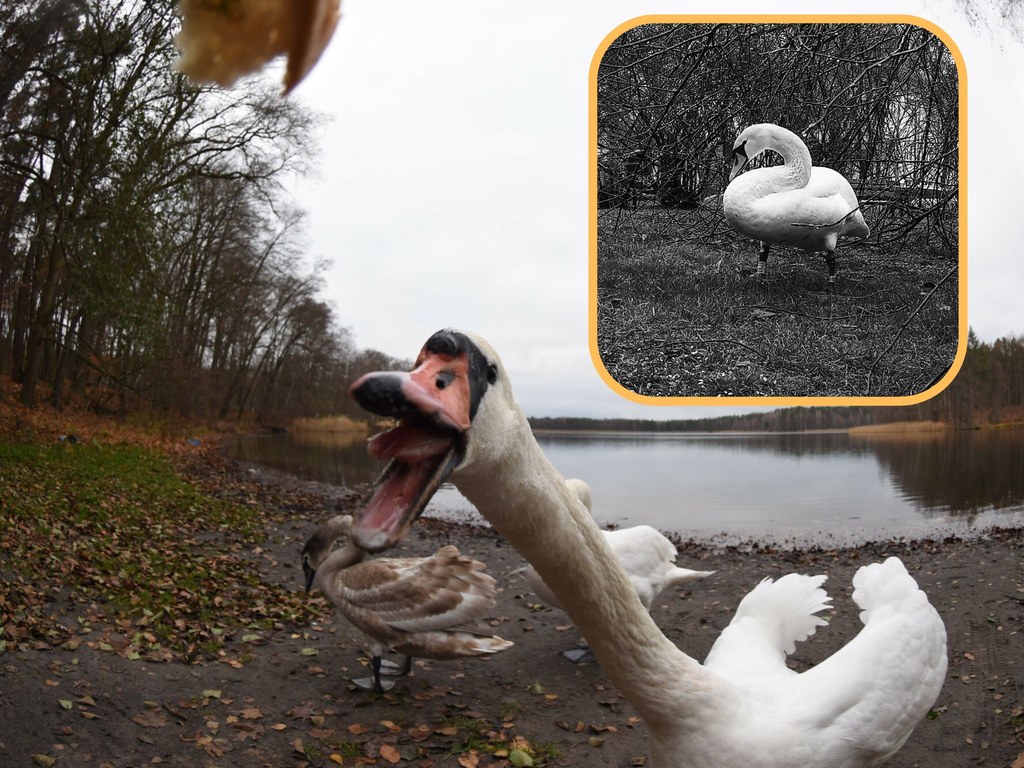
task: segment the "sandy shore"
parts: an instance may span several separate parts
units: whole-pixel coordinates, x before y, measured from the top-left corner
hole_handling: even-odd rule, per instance
[[[538,764],[643,766],[646,754],[644,730],[631,708],[608,683],[596,664],[574,666],[559,655],[579,638],[563,613],[541,606],[520,573],[525,561],[493,531],[463,524],[422,521],[399,551],[426,555],[447,541],[486,563],[502,589],[492,622],[496,632],[516,645],[487,661],[423,662],[388,695],[377,697],[352,689],[349,679],[365,675],[365,658],[351,629],[322,601],[321,619],[310,626],[280,626],[255,633],[240,627],[232,639],[241,650],[220,660],[194,664],[134,662],[102,649],[103,630],[96,628],[74,648],[27,648],[0,656],[0,762],[6,765],[129,766],[476,765],[507,764],[511,749],[532,751]],[[850,595],[852,574],[863,564],[897,554],[945,619],[949,637],[950,672],[932,717],[922,722],[890,766],[1024,766],[1024,531],[1006,529],[977,540],[870,544],[854,549],[778,551],[757,546],[717,548],[694,542],[680,543],[680,565],[717,571],[716,575],[658,599],[652,613],[668,637],[694,657],[703,658],[745,594],[763,578],[793,572],[826,573],[835,609],[829,624],[796,649],[794,665],[803,669],[826,657],[856,633],[860,625]],[[301,590],[298,551],[315,525],[337,509],[353,509],[361,495],[262,472],[243,472],[243,484],[231,468],[230,495],[276,506],[265,541],[251,556],[263,577]],[[216,473],[205,473],[204,485],[216,489]]]

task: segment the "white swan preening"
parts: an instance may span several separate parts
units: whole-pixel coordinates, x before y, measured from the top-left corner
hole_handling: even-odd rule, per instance
[[[715,571],[698,571],[676,566],[677,550],[670,540],[656,529],[648,525],[639,525],[627,528],[601,531],[622,566],[645,608],[650,609],[656,597],[664,590],[712,575]],[[532,566],[526,569],[526,577],[537,596],[547,605],[557,608],[562,608],[556,596]],[[570,490],[584,505],[589,513],[592,509],[592,495],[589,487],[582,479],[572,478],[565,481]]]
[[[793,576],[762,584],[745,599],[704,665],[684,653],[660,632],[595,523],[542,452],[512,394],[508,376],[492,347],[476,336],[446,329],[429,337],[412,371],[369,374],[353,384],[351,394],[367,410],[400,418],[398,426],[370,440],[370,451],[394,463],[352,529],[358,543],[372,549],[387,548],[405,533],[421,503],[401,504],[393,493],[408,490],[414,477],[433,482],[452,465],[451,479],[484,516],[532,563],[591,645],[603,671],[637,710],[647,726],[653,765],[659,768],[861,768],[878,765],[898,749],[936,700],[946,671],[945,631],[941,619],[898,560],[866,566],[855,575],[856,596],[865,627],[840,650],[810,670],[797,674],[784,665],[785,653],[821,621],[811,616],[825,604],[819,577]]]
[[[828,290],[833,291],[835,279],[835,250],[839,236],[865,238],[871,234],[851,185],[843,175],[829,168],[814,166],[805,143],[793,132],[774,124],[766,123],[749,126],[741,132],[734,143],[729,181],[723,197],[724,216],[731,227],[741,234],[761,241],[757,278],[764,276],[769,247],[773,244],[794,246],[810,252],[824,251],[829,272]],[[761,168],[740,173],[749,161],[767,149],[773,150],[783,157],[784,165]]]
[[[460,554],[455,546],[444,546],[430,557],[364,559],[366,552],[351,541],[352,516],[343,515],[331,518],[314,533],[303,549],[303,561],[307,592],[314,584],[331,600],[340,614],[368,637],[372,657],[371,666],[373,675],[369,683],[359,680],[354,681],[358,686],[382,692],[381,657],[390,649],[407,656],[403,672],[408,672],[412,657],[444,659],[491,654],[511,647],[513,643],[473,626],[474,622],[485,617],[495,605],[495,580],[483,572],[485,565]],[[347,542],[332,553],[332,545],[341,537]]]

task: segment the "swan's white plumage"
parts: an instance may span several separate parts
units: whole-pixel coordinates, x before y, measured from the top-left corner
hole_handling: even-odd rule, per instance
[[[830,599],[821,587],[826,577],[789,574],[777,580],[765,579],[742,599],[732,620],[716,641],[705,661],[705,667],[737,683],[761,676],[794,673],[785,664],[786,655],[794,652],[796,643],[806,639],[827,621],[815,614],[828,608]]]
[[[455,484],[534,566],[589,642],[606,675],[635,707],[647,725],[653,767],[662,768],[864,768],[877,765],[901,745],[938,696],[946,670],[945,630],[941,619],[897,559],[862,568],[855,578],[855,597],[867,620],[864,629],[832,657],[802,674],[782,673],[784,651],[819,623],[801,615],[825,602],[815,582],[794,578],[799,605],[786,610],[782,622],[758,620],[759,603],[772,588],[754,591],[734,631],[712,655],[718,657],[709,669],[679,650],[658,630],[601,532],[541,451],[513,397],[508,377],[493,349],[481,337],[466,333],[497,373],[481,399],[467,436],[464,458],[451,477]],[[738,680],[715,669],[740,669],[734,655],[754,642],[735,637],[746,622],[752,622],[767,672]]]
[[[676,565],[677,550],[670,540],[652,526],[640,525],[627,528],[601,531],[621,564],[644,606],[649,610],[657,596],[663,591],[711,575],[714,571],[699,571],[683,568]],[[534,591],[543,602],[555,608],[562,608],[554,594],[532,566],[526,568],[526,577]],[[581,479],[571,478],[565,481],[570,490],[584,505],[588,511],[592,510],[592,495],[589,486]]]
[[[726,220],[735,231],[764,243],[793,246],[810,252],[825,251],[830,262],[830,278],[834,271],[833,253],[840,237],[866,238],[871,234],[851,185],[843,175],[830,168],[812,166],[811,156],[804,142],[794,133],[777,125],[765,123],[746,127],[737,138],[733,149],[734,164],[729,183],[723,195],[723,209]],[[740,172],[746,162],[767,149],[774,150],[783,157],[785,164]]]

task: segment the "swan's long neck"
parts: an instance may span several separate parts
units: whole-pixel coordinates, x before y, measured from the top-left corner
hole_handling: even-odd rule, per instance
[[[701,665],[677,649],[656,626],[592,518],[542,452],[524,420],[518,435],[504,435],[503,442],[516,446],[505,452],[497,469],[460,470],[452,477],[456,485],[487,519],[531,562],[588,642],[606,675],[638,710],[649,725],[669,716],[679,718],[681,708],[700,706],[688,699],[687,676],[696,683],[707,675]],[[695,684],[693,694],[699,696],[706,686]]]
[[[772,168],[778,185],[778,191],[803,188],[809,183],[812,165],[811,155],[805,143],[795,134],[787,130],[778,129],[772,133],[772,142],[770,148],[779,154],[784,160],[784,165]]]

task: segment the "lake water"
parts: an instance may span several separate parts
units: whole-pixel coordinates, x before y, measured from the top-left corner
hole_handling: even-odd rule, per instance
[[[1024,526],[1024,430],[985,430],[903,436],[855,437],[845,433],[668,435],[634,434],[539,434],[538,439],[549,459],[565,476],[585,479],[593,491],[595,519],[623,526],[644,523],[694,539],[727,543],[752,539],[783,545],[841,545],[878,539],[934,537],[949,534],[970,536],[992,526]],[[366,454],[364,439],[347,436],[284,434],[234,438],[227,447],[231,456],[335,485],[373,481],[382,466]],[[481,520],[470,504],[447,483],[427,508],[429,515]]]

